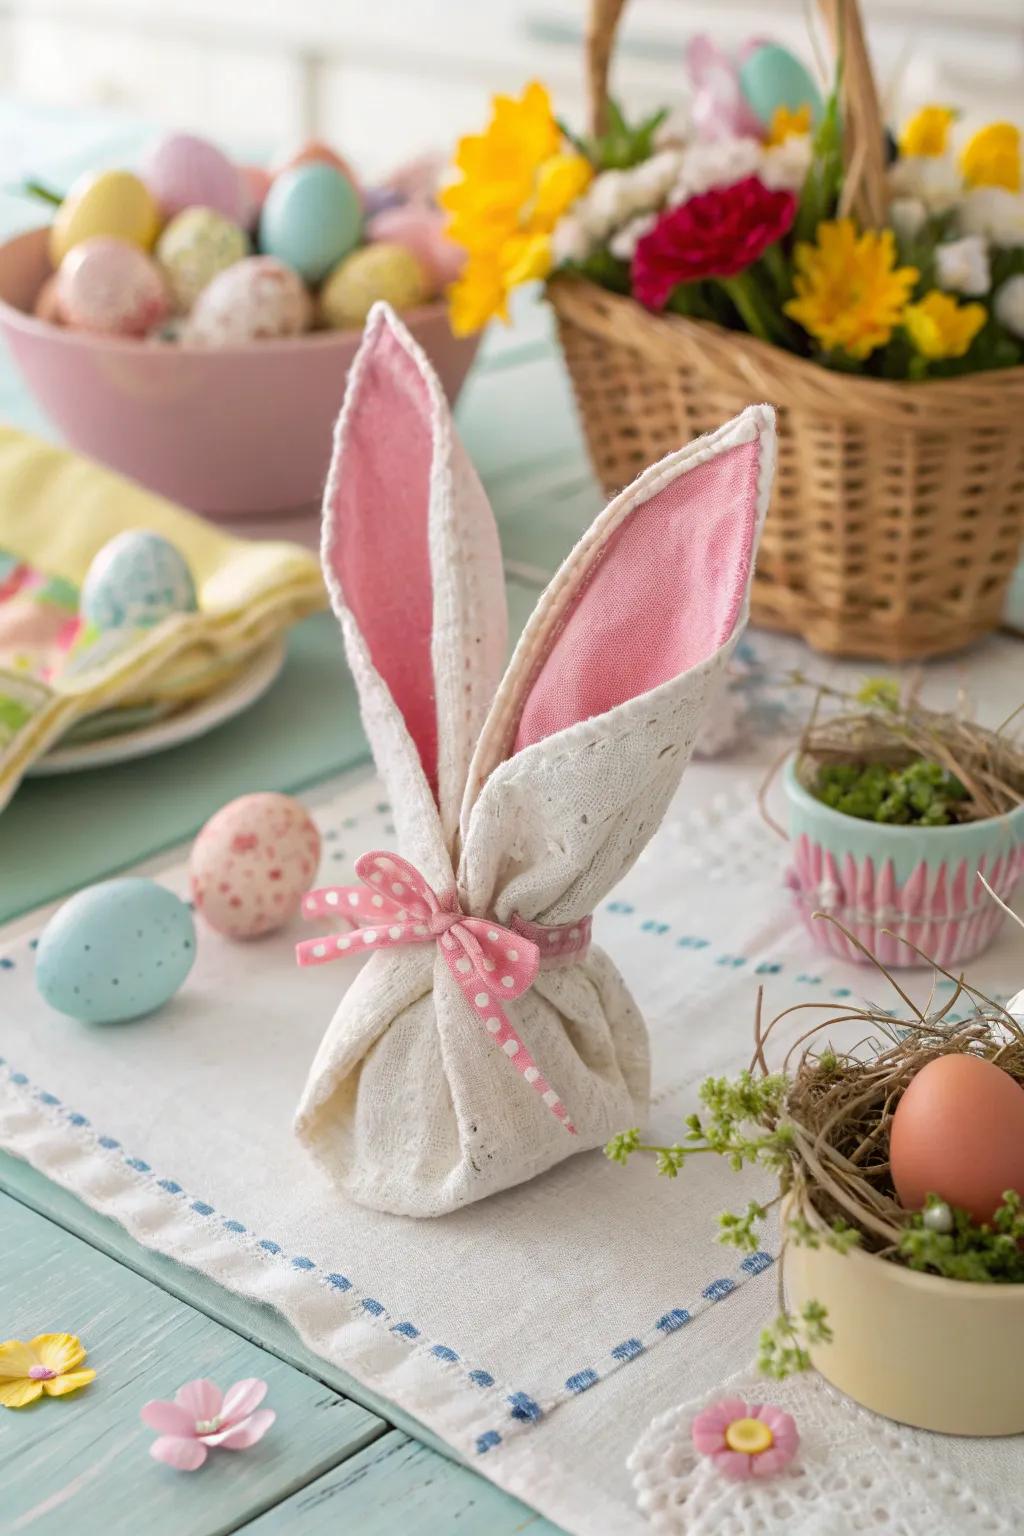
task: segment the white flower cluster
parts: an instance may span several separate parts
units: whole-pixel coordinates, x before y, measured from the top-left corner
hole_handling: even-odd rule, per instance
[[[624,260],[631,260],[639,240],[656,224],[659,213],[718,187],[726,187],[755,174],[770,188],[797,191],[803,184],[811,159],[810,135],[794,135],[777,146],[767,147],[751,137],[694,142],[686,146],[670,144],[630,170],[611,170],[600,173],[555,228],[551,245],[555,263],[583,260],[601,245],[607,244],[614,255]]]
[[[930,216],[952,213],[960,234],[981,236],[998,246],[1010,247],[1024,244],[1024,195],[996,186],[983,186],[966,189],[951,155],[901,157],[888,170],[888,184],[892,200],[890,207],[894,226],[901,237],[913,239]]]

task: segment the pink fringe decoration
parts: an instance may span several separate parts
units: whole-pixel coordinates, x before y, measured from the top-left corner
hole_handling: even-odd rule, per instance
[[[865,957],[834,924],[812,918],[815,911],[833,915],[888,968],[920,965],[925,962],[902,940],[908,941],[946,969],[983,951],[994,939],[1005,918],[977,878],[980,872],[1004,902],[1010,903],[1024,868],[1024,846],[969,862],[931,864],[921,860],[901,887],[888,858],[877,872],[870,856],[859,859],[847,851],[840,861],[803,832],[794,842],[794,865],[787,880],[815,947],[849,961],[863,962]]]

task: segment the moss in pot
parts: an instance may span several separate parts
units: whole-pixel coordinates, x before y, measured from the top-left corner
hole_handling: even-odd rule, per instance
[[[811,719],[783,774],[793,859],[788,881],[815,946],[845,959],[860,960],[863,953],[846,937],[845,928],[889,967],[919,964],[913,945],[949,966],[985,949],[1001,927],[1003,912],[986,897],[980,874],[1004,903],[1011,900],[1024,868],[1024,752],[1001,731],[991,731],[959,715],[926,709],[913,695],[903,700],[895,684],[875,679],[853,696],[819,688]],[[819,910],[839,919],[839,925],[821,925],[812,920]]]

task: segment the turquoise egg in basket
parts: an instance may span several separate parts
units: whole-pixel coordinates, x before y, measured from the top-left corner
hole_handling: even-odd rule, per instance
[[[259,226],[259,248],[297,271],[308,283],[317,284],[358,244],[362,229],[362,208],[359,194],[351,181],[331,164],[314,162],[297,166],[275,177],[262,207]]]

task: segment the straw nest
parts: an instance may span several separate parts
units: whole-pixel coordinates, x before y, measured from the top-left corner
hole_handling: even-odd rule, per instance
[[[1024,1086],[1024,1030],[1003,1007],[950,973],[936,969],[955,984],[948,1000],[938,1007],[919,1008],[888,971],[865,950],[910,1012],[910,1019],[898,1021],[880,1007],[840,1006],[802,1033],[781,1064],[790,1081],[780,1116],[792,1131],[788,1167],[783,1170],[782,1185],[825,1226],[841,1222],[860,1231],[862,1250],[898,1259],[898,1245],[911,1217],[896,1199],[888,1156],[890,1126],[899,1100],[914,1076],[935,1057],[968,1053],[994,1062]],[[752,1073],[769,1074],[766,1052],[773,1030],[799,1011],[821,1005],[796,1005],[763,1026],[759,1000]],[[829,1030],[852,1024],[863,1030],[859,1043],[848,1050],[835,1050],[827,1041]],[[965,1019],[951,1018],[966,1002],[971,1011]]]

